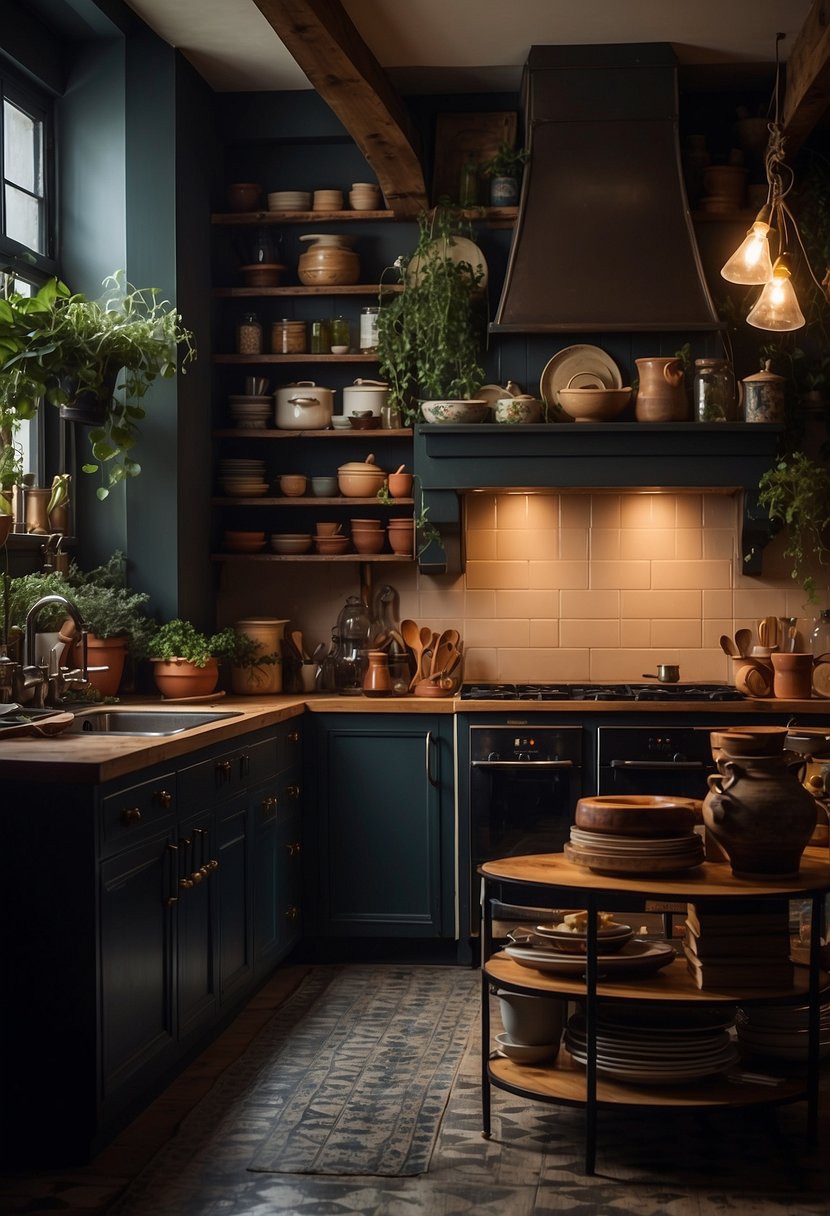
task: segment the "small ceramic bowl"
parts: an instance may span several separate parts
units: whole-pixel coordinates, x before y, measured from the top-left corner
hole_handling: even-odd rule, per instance
[[[272,534],[270,538],[271,548],[275,553],[285,555],[301,554],[310,551],[312,540],[310,534]]]
[[[385,535],[382,530],[373,528],[364,528],[362,529],[352,529],[351,537],[356,551],[360,553],[379,553],[384,549]]]
[[[569,416],[577,421],[601,421],[616,418],[630,400],[632,391],[630,387],[611,389],[592,387],[569,387],[558,389],[558,403]]]
[[[332,345],[330,349],[332,354],[347,354],[350,348],[346,345]]]
[[[297,474],[288,474],[279,476],[279,488],[284,495],[290,497],[299,497],[305,494],[307,479],[305,475]]]
[[[318,537],[327,537],[338,536],[341,532],[341,525],[339,522],[327,521],[318,521],[316,524],[316,533]]]
[[[406,473],[390,473],[387,479],[388,489],[393,498],[407,498],[411,496],[413,481],[413,475]]]
[[[311,488],[314,496],[323,497],[334,497],[339,496],[338,484],[336,476],[317,476],[311,478]]]
[[[352,529],[366,529],[381,530],[381,520],[358,518],[351,518],[350,523]]]
[[[351,429],[351,420],[349,417],[345,417],[341,415],[334,415],[331,420],[332,429]]]
[[[497,400],[493,408],[494,418],[495,423],[512,424],[528,424],[541,422],[542,416],[542,404],[534,398],[529,396],[517,396]]]
[[[316,536],[314,539],[315,550],[320,554],[331,555],[336,555],[348,552],[351,544],[350,538],[341,536]]]
[[[421,401],[421,412],[426,422],[435,424],[440,423],[473,424],[486,422],[490,413],[490,404],[484,400],[471,399],[463,400]]]
[[[515,1042],[508,1034],[502,1033],[495,1036],[499,1051],[510,1059],[524,1064],[538,1063],[555,1058],[559,1051],[560,1046],[559,1042],[551,1044],[532,1045]]]

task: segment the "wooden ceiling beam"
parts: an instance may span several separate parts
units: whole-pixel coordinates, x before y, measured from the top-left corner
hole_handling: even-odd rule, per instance
[[[782,117],[782,127],[787,140],[786,149],[788,155],[794,154],[810,135],[830,104],[830,0],[815,0],[795,41],[786,66],[786,88]]]
[[[417,151],[417,139],[404,106],[374,56],[364,42],[338,0],[255,0],[256,4],[315,88],[345,127],[375,173],[390,209],[400,218],[412,218],[428,205],[423,171]]]

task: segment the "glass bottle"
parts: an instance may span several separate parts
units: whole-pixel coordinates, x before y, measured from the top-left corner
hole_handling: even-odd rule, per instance
[[[735,421],[737,417],[737,401],[735,377],[727,360],[714,358],[695,359],[695,373],[693,383],[693,398],[696,421],[705,422]]]
[[[375,600],[371,642],[373,647],[386,653],[391,684],[391,691],[396,694],[405,694],[408,690],[412,674],[409,653],[400,631],[399,612],[399,597],[395,588],[387,584],[378,593]]]
[[[366,306],[361,309],[360,322],[359,344],[361,353],[375,353],[378,348],[378,328],[379,306]]]
[[[340,640],[337,633],[336,628],[332,628],[331,647],[321,663],[318,687],[321,691],[328,691],[333,692],[337,690],[337,667],[340,651]]]
[[[328,354],[332,343],[330,323],[325,319],[319,319],[311,322],[311,354]]]
[[[459,203],[461,207],[475,207],[478,203],[478,164],[471,154],[464,163],[460,172],[459,189]]]
[[[830,655],[830,609],[823,609],[810,634],[810,648],[814,658]]]
[[[340,644],[339,654],[336,663],[336,679],[337,691],[342,695],[358,695],[362,693],[363,680],[368,664],[368,655],[370,632],[371,627],[368,608],[365,602],[357,596],[349,596],[339,615],[336,628]]]
[[[336,347],[349,349],[351,342],[350,323],[344,316],[336,316],[331,323],[331,349],[334,351]],[[336,353],[346,353],[341,350]]]
[[[237,353],[244,354],[258,354],[262,352],[262,327],[256,314],[252,312],[245,314],[237,329]]]

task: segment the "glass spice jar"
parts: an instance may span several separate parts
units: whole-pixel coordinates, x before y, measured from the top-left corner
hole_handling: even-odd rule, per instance
[[[237,328],[237,353],[244,354],[257,354],[262,353],[262,327],[255,313],[246,313]]]
[[[737,398],[735,377],[727,360],[715,358],[701,358],[695,360],[695,373],[693,383],[693,398],[696,421],[707,422],[735,421],[737,413]]]
[[[342,348],[346,348],[347,351],[350,346],[351,337],[349,320],[342,316],[336,316],[331,323],[331,348],[334,353],[346,353]]]
[[[367,306],[361,309],[359,343],[361,353],[376,353],[378,348],[378,328],[379,306]]]
[[[311,344],[310,348],[312,354],[328,354],[332,343],[330,323],[325,319],[319,319],[311,322]]]

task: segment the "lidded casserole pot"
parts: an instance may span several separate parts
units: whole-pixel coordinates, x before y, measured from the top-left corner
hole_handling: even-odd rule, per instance
[[[301,381],[278,388],[274,394],[276,405],[276,427],[282,429],[315,430],[328,429],[331,425],[334,395],[335,390],[317,385],[314,381]]]
[[[374,497],[384,484],[386,477],[386,472],[376,466],[374,454],[369,453],[365,462],[350,462],[338,467],[338,485],[341,493],[347,497],[360,497],[367,498]]]
[[[299,237],[300,241],[309,242],[307,250],[298,258],[298,276],[302,284],[330,286],[355,284],[359,282],[360,269],[359,258],[351,247],[354,237],[329,234],[310,234]]]

